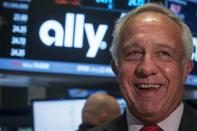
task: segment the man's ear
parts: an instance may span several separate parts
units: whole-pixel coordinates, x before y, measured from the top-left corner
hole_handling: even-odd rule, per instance
[[[116,76],[117,76],[119,71],[118,72],[118,68],[117,61],[116,63],[113,59],[111,62],[111,65],[112,69]]]
[[[191,60],[187,61],[187,62],[184,69],[184,80],[186,80],[190,72],[191,72],[193,68],[193,64],[194,64],[192,60]]]

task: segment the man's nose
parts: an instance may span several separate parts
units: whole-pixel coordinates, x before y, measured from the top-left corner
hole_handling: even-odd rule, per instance
[[[154,59],[151,55],[146,55],[140,60],[139,61],[139,62],[136,68],[136,71],[135,72],[137,77],[144,78],[145,78],[151,75],[155,75],[156,74],[158,69],[157,70],[157,65],[155,60]]]

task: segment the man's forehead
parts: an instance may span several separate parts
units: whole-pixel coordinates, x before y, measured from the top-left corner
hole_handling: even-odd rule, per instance
[[[125,25],[128,25],[130,23],[136,24],[140,23],[144,24],[142,23],[147,24],[155,24],[159,23],[157,24],[165,23],[169,23],[173,24],[172,23],[176,25],[177,26],[179,25],[172,19],[168,16],[159,12],[149,11],[145,11],[147,12],[142,12],[133,16],[128,19]]]
[[[137,16],[134,16],[127,21],[122,29],[123,34],[128,33],[132,33],[133,29],[139,28],[138,29],[139,32],[148,30],[149,31],[153,30],[154,27],[155,31],[158,29],[156,28],[164,30],[169,29],[169,32],[172,32],[176,34],[181,34],[182,31],[181,30],[180,26],[173,20],[167,16],[166,16],[163,14],[155,12],[147,11],[149,12],[145,12],[135,15]]]
[[[138,14],[131,19],[129,20],[138,21],[145,22],[145,23],[160,22],[161,20],[161,16],[165,17],[167,17],[163,15],[163,14],[155,12],[149,11],[147,12],[143,12],[139,14]]]

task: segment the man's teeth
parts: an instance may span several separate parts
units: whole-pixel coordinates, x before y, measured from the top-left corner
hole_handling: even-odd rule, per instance
[[[143,89],[154,88],[158,88],[162,85],[156,84],[137,84],[136,87],[139,88]]]

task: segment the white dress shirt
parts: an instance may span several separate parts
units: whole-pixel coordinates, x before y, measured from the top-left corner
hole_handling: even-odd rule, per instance
[[[165,131],[178,131],[178,130],[180,123],[183,112],[184,106],[182,102],[173,113],[164,120],[156,124],[158,125]],[[126,109],[127,118],[128,130],[129,131],[139,131],[144,125],[143,123],[134,116],[132,115],[128,109]]]

